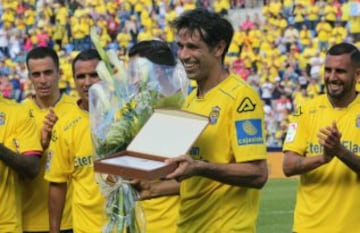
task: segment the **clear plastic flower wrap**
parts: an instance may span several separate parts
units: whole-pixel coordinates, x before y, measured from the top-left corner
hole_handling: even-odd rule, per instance
[[[187,83],[185,72],[181,64],[173,67],[169,66],[155,64],[145,58],[137,57],[130,61],[121,80],[115,79],[110,83],[106,81],[102,81],[93,85],[90,89],[89,94],[90,119],[93,139],[95,146],[97,159],[102,158],[114,153],[125,149],[145,122],[151,116],[154,107],[163,108],[180,108],[185,100]]]
[[[188,81],[184,70],[181,64],[174,66],[158,65],[145,58],[138,57],[130,59],[126,65],[119,61],[114,51],[110,50],[106,52],[99,45],[96,32],[92,29],[91,38],[102,59],[96,69],[102,81],[91,86],[89,93],[89,103],[90,121],[92,137],[95,148],[95,159],[105,158],[115,153],[126,149],[129,144],[152,113],[155,107],[168,108],[181,108],[186,96]],[[106,212],[109,218],[108,224],[104,227],[103,232],[131,233],[145,233],[146,224],[143,211],[138,201],[138,194],[125,178],[103,174],[96,174],[96,178],[106,199]]]

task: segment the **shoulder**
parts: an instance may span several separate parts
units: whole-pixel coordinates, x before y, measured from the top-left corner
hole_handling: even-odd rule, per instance
[[[55,106],[55,110],[63,112],[70,112],[74,111],[74,109],[78,108],[77,101],[77,99],[73,97],[66,94],[62,94],[61,98],[57,104]]]
[[[13,117],[17,119],[21,118],[28,117],[28,114],[23,114],[24,112],[28,113],[29,111],[29,107],[26,105],[20,104],[15,101],[10,99],[6,99],[2,97],[0,97],[0,100],[1,112],[5,112],[9,114],[13,114]]]
[[[258,96],[257,92],[244,80],[239,76],[234,74],[230,74],[220,88],[220,91],[231,98],[234,99],[242,98],[247,96],[254,97]]]
[[[239,113],[250,113],[256,111],[262,112],[262,101],[258,93],[243,79],[236,75],[230,75],[228,78],[228,82],[221,89],[222,93],[229,97],[229,103],[231,98],[233,103],[236,107],[236,111]]]
[[[327,107],[328,106],[327,99],[326,95],[324,94],[317,96],[312,99],[308,101],[306,101],[306,104],[301,105],[296,108],[292,114],[293,117],[300,117],[316,113],[319,109],[323,109]]]

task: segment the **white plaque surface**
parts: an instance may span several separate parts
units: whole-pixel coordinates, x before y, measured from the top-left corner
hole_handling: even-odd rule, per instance
[[[126,150],[169,158],[181,155],[186,154],[190,147],[201,133],[208,123],[208,118],[206,117],[183,111],[177,110],[155,109],[155,111],[140,131],[135,137]]]

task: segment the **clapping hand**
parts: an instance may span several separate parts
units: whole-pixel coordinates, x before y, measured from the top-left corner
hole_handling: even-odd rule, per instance
[[[334,156],[336,156],[341,150],[343,146],[340,140],[342,135],[339,131],[337,127],[336,122],[334,121],[331,126],[328,126],[324,128],[320,129],[320,131],[317,136],[319,140],[319,143],[324,147],[324,151],[323,154],[325,163],[330,162]]]
[[[41,131],[41,144],[43,149],[46,150],[49,145],[53,128],[58,119],[58,118],[53,109],[54,108],[50,108],[49,111],[49,112],[45,117]]]

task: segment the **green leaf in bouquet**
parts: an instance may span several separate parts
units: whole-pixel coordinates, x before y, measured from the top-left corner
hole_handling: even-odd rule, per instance
[[[185,100],[182,92],[178,92],[174,94],[166,97],[163,97],[159,98],[159,99],[155,105],[156,107],[161,108],[173,108],[177,109],[181,108]]]

